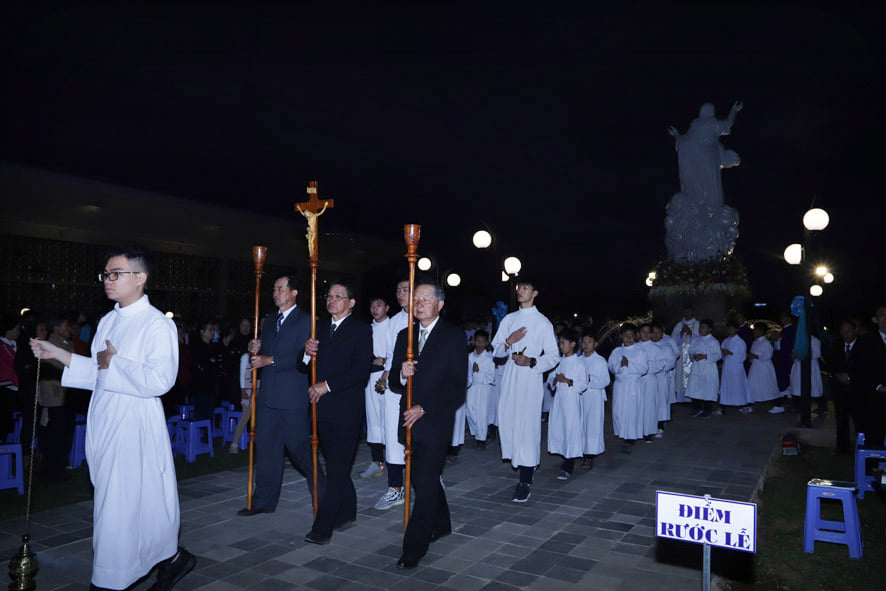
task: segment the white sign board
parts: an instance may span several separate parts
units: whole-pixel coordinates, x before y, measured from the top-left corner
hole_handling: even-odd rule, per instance
[[[657,491],[656,496],[656,537],[672,539],[756,553],[756,541],[757,509],[755,504],[674,493]]]

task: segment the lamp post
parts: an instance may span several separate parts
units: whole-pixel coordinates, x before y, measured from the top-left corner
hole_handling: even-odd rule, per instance
[[[811,208],[803,215],[804,237],[802,244],[791,244],[785,249],[784,254],[785,261],[791,265],[802,265],[806,268],[805,262],[810,258],[809,251],[813,233],[824,230],[829,225],[829,216],[826,211],[820,208]],[[807,326],[805,354],[801,360],[801,402],[800,423],[801,427],[811,428],[811,333],[809,329],[811,312],[811,300],[808,296],[803,298]],[[818,297],[822,295],[823,289],[819,282],[831,283],[835,279],[825,265],[816,265],[812,270],[811,274],[816,282],[809,287],[809,292],[812,297]],[[804,282],[808,280],[809,276],[804,274]],[[829,275],[830,281],[825,278]]]

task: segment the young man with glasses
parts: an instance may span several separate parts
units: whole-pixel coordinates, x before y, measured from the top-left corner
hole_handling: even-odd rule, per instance
[[[180,518],[175,471],[165,417],[160,399],[174,384],[178,368],[178,344],[175,324],[150,303],[144,292],[150,272],[146,254],[134,247],[111,252],[104,270],[99,276],[108,298],[116,302],[114,309],[103,317],[97,328],[90,357],[74,354],[48,341],[30,340],[34,356],[44,360],[55,359],[63,364],[62,386],[92,390],[87,422],[86,453],[91,479],[95,488],[93,544],[94,554],[91,589],[125,589],[159,564],[158,578],[151,590],[170,589],[195,566],[196,558],[178,544]]]

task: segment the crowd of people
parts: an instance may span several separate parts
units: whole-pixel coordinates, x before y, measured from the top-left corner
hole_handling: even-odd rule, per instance
[[[781,413],[802,391],[796,320],[785,312],[779,326],[764,320],[749,323],[739,311],[725,320],[725,339],[717,340],[712,319],[697,319],[690,306],[669,333],[659,319],[606,323],[597,328],[587,319],[551,322],[535,305],[540,285],[523,276],[516,287],[517,309],[495,323],[492,318],[468,322],[463,331],[445,320],[445,291],[433,282],[419,277],[411,294],[408,280],[396,283],[392,300],[380,294],[368,301],[369,325],[358,318],[354,289],[345,282],[330,282],[325,298],[327,314],[318,320],[316,338],[311,338],[309,315],[297,306],[296,274],[280,274],[273,283],[274,311],[265,317],[257,340],[248,318],[230,326],[207,320],[188,327],[174,323],[151,305],[143,290],[151,272],[146,254],[125,248],[110,255],[101,279],[115,308],[93,328],[78,317],[3,316],[0,385],[4,389],[3,430],[10,431],[12,413],[32,410],[38,358],[43,360],[38,411],[41,465],[50,479],[64,474],[74,416],[88,407],[87,458],[96,493],[93,588],[123,588],[159,564],[157,589],[169,589],[193,567],[196,558],[178,544],[179,512],[166,420],[184,401],[194,405],[194,419],[207,418],[222,401],[249,403],[251,373],[257,370],[255,493],[241,517],[273,512],[280,498],[284,455],[304,475],[318,512],[304,541],[327,545],[336,532],[356,525],[357,499],[350,472],[363,433],[372,458],[359,477],[387,479],[375,508],[381,511],[405,504],[407,485],[416,493],[398,567],[415,568],[434,541],[452,532],[442,473],[446,463],[455,463],[467,431],[481,451],[497,438],[503,459],[510,462],[518,479],[511,499],[519,504],[530,500],[535,469],[540,465],[545,422],[547,453],[562,457],[557,479],[569,480],[576,469],[593,470],[595,456],[605,452],[606,403],[610,403],[613,429],[623,453],[630,453],[637,442],[653,443],[666,435],[674,403],[690,402],[692,416],[702,420],[728,413],[749,414],[764,403],[768,413]],[[810,338],[811,398],[833,399],[839,450],[850,448],[850,420],[873,441],[883,439],[886,378],[886,306],[880,306],[870,324],[845,318],[833,340],[816,333]],[[310,403],[317,404],[317,438],[323,463],[312,464]],[[413,343],[407,344],[410,295],[414,304]],[[120,522],[129,524],[127,540],[120,540]],[[406,482],[407,456],[412,467],[411,483]],[[315,362],[316,380],[308,379]]]

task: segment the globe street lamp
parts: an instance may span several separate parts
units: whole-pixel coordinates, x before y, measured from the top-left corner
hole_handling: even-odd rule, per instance
[[[421,257],[417,262],[417,267],[422,271],[426,271],[430,270],[432,266],[432,262],[430,258],[426,257]]]
[[[508,273],[503,270],[501,272],[501,280],[503,283],[507,283],[509,281],[509,277]]]
[[[513,276],[519,273],[522,268],[522,262],[516,257],[512,256],[504,259],[504,268],[505,272],[509,275]]]
[[[827,284],[833,283],[833,282],[835,278],[833,274],[829,272],[827,272],[822,276],[822,280]]]
[[[479,249],[484,249],[489,247],[492,243],[492,235],[488,231],[484,230],[478,230],[473,234],[472,241],[474,246]]]
[[[829,216],[825,210],[818,208],[811,208],[803,215],[803,224],[806,229],[810,231],[820,231],[825,229],[829,223]]]
[[[828,267],[827,267],[823,265],[819,265],[815,267],[814,272],[816,276],[820,277],[824,277],[829,271]]]
[[[812,297],[817,297],[822,295],[823,291],[822,285],[814,284],[809,288],[810,295],[814,296]]]
[[[447,285],[451,287],[455,287],[459,286],[461,282],[461,278],[459,274],[455,273],[451,273],[447,275],[446,280]]]
[[[787,263],[791,265],[799,265],[803,259],[803,246],[794,242],[786,248],[784,252],[784,258]]]

